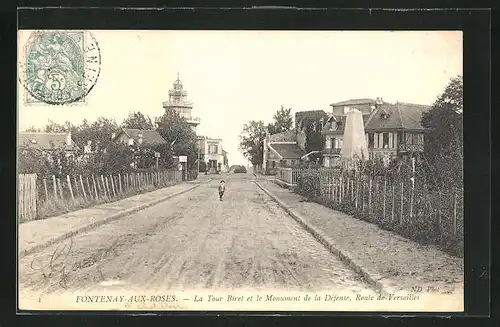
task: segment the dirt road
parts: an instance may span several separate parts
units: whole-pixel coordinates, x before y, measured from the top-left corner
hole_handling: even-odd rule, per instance
[[[223,202],[219,201],[217,192],[218,180],[203,184],[192,191],[70,239],[46,249],[39,253],[22,258],[19,267],[20,293],[25,292],[44,294],[72,291],[99,291],[117,287],[146,291],[196,289],[234,289],[243,288],[266,289],[271,288],[293,291],[350,290],[354,292],[367,289],[368,285],[303,229],[251,181],[251,174],[225,176],[227,191]]]

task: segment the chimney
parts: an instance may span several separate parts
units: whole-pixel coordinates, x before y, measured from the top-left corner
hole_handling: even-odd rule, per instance
[[[377,97],[376,102],[377,106],[379,106],[383,104],[383,99],[381,97]]]
[[[66,145],[70,146],[72,145],[71,132],[68,132],[66,136]]]

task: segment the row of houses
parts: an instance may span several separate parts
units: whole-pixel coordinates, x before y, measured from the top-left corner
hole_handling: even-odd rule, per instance
[[[326,112],[322,110],[296,112],[295,117],[295,129],[279,134],[267,134],[264,141],[263,162],[263,171],[272,172],[279,166],[293,166],[311,158],[313,153],[324,167],[334,167],[340,162],[341,152],[343,145],[347,113],[352,109],[359,110],[362,114],[364,130],[368,151],[369,159],[381,158],[387,164],[393,159],[398,157],[422,152],[424,148],[424,141],[425,129],[421,124],[422,115],[430,106],[398,102],[394,103],[388,103],[377,97],[377,99],[353,99],[331,104],[331,112]],[[324,142],[324,147],[306,152],[306,133],[308,129],[321,136]]]
[[[20,132],[18,139],[18,146],[28,146],[31,148],[49,152],[55,149],[61,149],[65,151],[68,156],[73,156],[81,158],[86,158],[92,155],[97,150],[92,145],[92,141],[88,141],[87,144],[83,144],[77,145],[72,138],[71,132],[63,133],[33,132]],[[122,128],[111,136],[113,142],[119,143],[131,146],[153,147],[159,145],[166,145],[169,143],[155,130],[147,130]],[[223,170],[228,166],[227,153],[221,146],[222,140],[198,136],[199,152],[199,160],[206,163],[207,167],[214,169]]]
[[[64,150],[68,156],[77,156],[80,158],[86,158],[92,155],[96,150],[96,144],[92,144],[93,140],[88,140],[86,144],[76,144],[72,138],[71,132],[63,133],[20,132],[18,139],[18,146],[24,146],[28,145],[32,148],[39,149],[46,152],[51,151],[56,148]],[[223,148],[222,143],[222,139],[202,136],[197,136],[199,153],[198,154],[198,161],[205,163],[209,170],[213,172],[218,171],[227,171],[229,167],[228,158],[228,154]],[[113,142],[134,146],[151,147],[159,145],[167,145],[168,142],[154,129],[141,129],[121,128],[110,136]],[[169,100],[163,102],[163,107],[165,111],[172,110],[176,112],[185,119],[195,133],[197,127],[200,123],[200,119],[196,117],[192,117],[191,112],[193,108],[193,103],[187,100],[187,92],[183,87],[178,75],[176,80],[173,84],[173,88],[169,90]]]

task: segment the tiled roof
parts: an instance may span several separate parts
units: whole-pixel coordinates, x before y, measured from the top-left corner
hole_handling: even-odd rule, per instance
[[[414,130],[423,129],[421,122],[422,113],[431,108],[428,106],[404,103],[397,103],[395,104],[385,104],[374,112],[370,120],[365,125],[365,130],[395,129],[405,129]],[[385,113],[386,114],[385,118],[381,115]]]
[[[272,143],[274,144],[269,144],[269,147],[275,150],[282,158],[287,159],[300,159],[305,153],[296,143],[292,144],[280,144]]]
[[[364,98],[360,99],[352,99],[335,103],[332,103],[331,106],[347,106],[352,105],[369,104],[376,103],[376,100],[372,99]]]
[[[152,145],[165,144],[168,142],[155,130],[147,130],[133,129],[123,128],[122,131],[128,136],[133,139],[134,139],[134,142],[138,143],[139,138],[139,134],[143,133],[142,134],[142,139],[143,144]]]
[[[50,150],[56,148],[64,148],[64,150],[71,151],[78,150],[78,147],[72,140],[71,145],[67,145],[67,133],[53,133],[31,132],[20,132],[18,138],[18,146],[27,145],[30,147],[39,149],[44,150]]]
[[[295,119],[296,123],[299,122],[304,119],[317,120],[319,121],[321,118],[325,118],[329,116],[328,115],[324,110],[313,110],[311,111],[304,111],[296,112],[295,115]]]

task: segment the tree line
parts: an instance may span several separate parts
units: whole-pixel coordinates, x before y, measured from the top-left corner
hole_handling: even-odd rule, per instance
[[[102,174],[112,174],[129,172],[139,169],[150,169],[156,166],[155,152],[159,152],[158,169],[175,169],[174,155],[186,155],[188,159],[188,170],[196,169],[198,146],[196,135],[184,118],[179,116],[175,111],[169,110],[163,115],[154,119],[138,111],[130,113],[128,117],[119,125],[113,118],[100,117],[92,122],[85,120],[76,125],[69,122],[58,124],[52,121],[42,128],[31,127],[25,132],[44,132],[63,133],[71,132],[72,140],[79,148],[73,156],[68,156],[64,148],[55,146],[51,151],[43,151],[28,144],[19,144],[18,149],[18,167],[19,173],[36,173],[41,175]],[[126,128],[146,130],[155,130],[166,140],[166,144],[151,146],[130,145],[113,142],[112,135],[119,133],[121,128]],[[84,154],[84,147],[88,147],[89,152]]]

